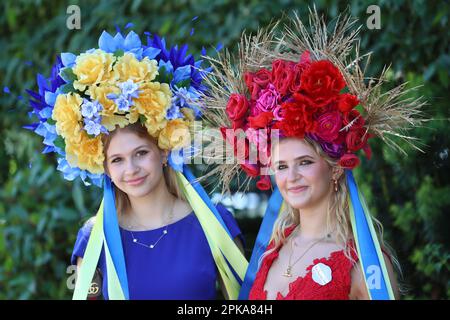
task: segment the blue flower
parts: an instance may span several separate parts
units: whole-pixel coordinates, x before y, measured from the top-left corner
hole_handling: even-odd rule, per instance
[[[104,51],[110,53],[114,53],[118,50],[122,50],[125,52],[131,52],[135,55],[138,60],[142,59],[143,50],[141,41],[139,37],[134,31],[130,31],[125,38],[118,32],[114,37],[104,30],[99,39],[99,48]]]
[[[185,116],[181,113],[179,105],[173,104],[172,104],[170,108],[167,111],[166,118],[167,120],[171,120],[179,118],[183,118]]]
[[[126,99],[135,98],[137,98],[139,95],[139,86],[130,79],[125,82],[121,83],[118,85],[121,90],[122,94],[122,95],[126,97]]]
[[[101,132],[101,124],[95,121],[91,120],[85,120],[85,124],[84,128],[90,136],[91,135],[98,136]]]
[[[129,100],[125,97],[122,95],[120,95],[115,101],[118,107],[118,110],[124,112],[129,111],[131,104]]]
[[[172,105],[176,105],[182,108],[185,107],[190,108],[194,111],[195,117],[199,117],[201,114],[201,109],[197,102],[199,100],[200,94],[195,88],[191,87],[187,89],[183,87],[179,88],[175,87],[174,95],[172,99]]]
[[[101,104],[97,101],[94,101],[92,102],[86,99],[83,99],[83,103],[81,106],[82,116],[86,119],[91,119],[98,114],[99,111],[102,110]]]
[[[72,181],[78,177],[80,177],[85,185],[89,186],[93,184],[101,188],[104,176],[103,174],[94,174],[87,172],[89,171],[78,169],[80,168],[75,168],[71,167],[67,161],[64,156],[57,159],[58,164],[57,169],[63,173],[64,179]]]
[[[183,81],[191,78],[191,65],[185,65],[187,66],[180,67],[176,69],[174,73],[174,77],[172,82],[173,84],[177,84]]]

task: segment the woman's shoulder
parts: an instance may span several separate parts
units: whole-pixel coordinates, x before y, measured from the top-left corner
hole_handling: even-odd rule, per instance
[[[88,239],[91,233],[96,220],[96,216],[93,216],[83,223],[78,232],[78,237],[85,238],[83,239]]]

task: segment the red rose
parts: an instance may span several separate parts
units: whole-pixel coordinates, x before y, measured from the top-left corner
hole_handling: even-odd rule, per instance
[[[239,120],[243,118],[247,112],[249,105],[249,103],[245,96],[238,94],[231,94],[231,95],[226,107],[226,112],[228,116],[231,120],[235,121]]]
[[[305,96],[301,95],[294,95],[294,101],[286,102],[281,105],[281,114],[282,120],[277,123],[276,128],[281,130],[285,136],[293,136],[303,138],[306,132],[314,132],[316,127],[316,123],[313,118],[313,114],[317,107],[315,105],[310,99]]]
[[[257,129],[260,128],[264,128],[268,126],[273,119],[273,113],[271,112],[262,112],[257,116],[248,118],[249,127]]]
[[[319,106],[324,106],[336,98],[340,92],[346,85],[343,77],[338,68],[333,65],[329,60],[321,60],[320,61],[312,62],[310,66],[302,73],[301,80],[301,90]]]
[[[248,72],[244,73],[244,80],[249,90],[251,96],[251,100],[257,100],[259,96],[260,91],[266,88],[267,86],[270,82],[272,77],[272,73],[268,70],[264,68],[263,68],[254,73]]]
[[[254,74],[253,81],[254,83],[259,86],[260,89],[265,89],[272,79],[272,73],[268,70],[264,68],[263,68],[259,70]]]
[[[347,129],[352,130],[356,130],[361,128],[364,126],[365,122],[363,118],[359,112],[355,109],[352,110],[344,114],[343,123],[345,127],[351,123],[352,123],[350,127]]]
[[[295,75],[294,70],[295,63],[288,61],[281,60],[277,59],[272,64],[272,81],[274,85],[277,90],[282,96],[288,94],[291,83]]]
[[[294,74],[289,88],[291,93],[299,92],[301,88],[301,76],[304,70],[309,67],[310,63],[311,65],[310,55],[309,51],[306,51],[302,53],[299,63],[296,64],[293,69]]]
[[[268,175],[263,175],[265,176],[261,176],[259,180],[256,184],[256,185],[258,189],[263,191],[268,190],[271,188],[271,183],[270,179]]]
[[[329,111],[319,116],[317,120],[317,126],[315,132],[320,138],[326,142],[332,142],[338,138],[340,130],[342,126],[342,119],[340,113],[337,111]]]
[[[259,90],[260,90],[257,84],[253,82],[254,76],[254,74],[250,72],[246,72],[245,74],[244,72],[244,82],[245,82],[250,93],[251,98],[252,100],[256,100],[258,96]]]
[[[251,164],[247,161],[241,164],[240,165],[244,172],[249,176],[255,178],[259,175],[259,167],[255,164]]]
[[[343,113],[351,111],[351,110],[359,104],[359,101],[356,96],[352,95],[352,94],[345,93],[340,95],[337,101],[338,109]]]
[[[357,129],[349,131],[346,136],[346,140],[347,150],[351,152],[355,152],[361,149],[366,145],[369,135],[366,129],[362,128]]]
[[[355,154],[349,153],[345,154],[340,158],[340,159],[338,164],[343,168],[348,169],[352,169],[359,165],[360,161],[358,157]]]

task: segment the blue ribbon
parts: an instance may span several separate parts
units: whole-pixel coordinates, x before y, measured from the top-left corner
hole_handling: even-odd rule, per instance
[[[390,298],[378,255],[376,249],[374,241],[378,239],[373,239],[359,195],[357,186],[351,170],[345,170],[350,197],[353,206],[359,246],[360,250],[359,257],[365,269],[364,272],[366,283],[369,283],[368,277],[381,275],[380,288],[375,288],[368,285],[368,289],[373,300],[390,300]],[[379,271],[378,274],[367,273],[374,270]],[[368,268],[373,266],[378,267],[378,268],[368,270]]]
[[[126,300],[129,300],[129,294],[127,277],[124,253],[122,245],[115,203],[113,188],[110,178],[106,175],[104,175],[104,232],[106,241],[111,254],[112,259]]]
[[[239,300],[248,300],[249,293],[254,281],[258,268],[258,263],[261,256],[265,251],[270,240],[274,224],[278,216],[283,199],[277,187],[273,192],[269,200],[268,206],[266,209],[262,223],[256,239],[249,265],[239,295]]]
[[[179,160],[183,159],[183,149],[172,150],[168,158],[168,164],[175,170],[182,173],[193,187],[203,201],[213,213],[222,226],[227,232],[231,239],[231,234],[228,228],[224,222],[221,216],[212,202],[208,195],[200,184],[196,180],[196,178],[191,171],[188,166],[184,164],[184,162]],[[187,152],[193,152],[190,148]]]

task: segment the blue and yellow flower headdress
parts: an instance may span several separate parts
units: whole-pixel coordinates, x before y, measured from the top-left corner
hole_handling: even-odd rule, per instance
[[[138,122],[145,126],[150,136],[156,139],[161,149],[170,151],[169,165],[175,170],[180,188],[199,219],[230,298],[237,298],[247,265],[247,261],[234,244],[230,234],[219,213],[186,165],[179,161],[182,148],[190,144],[190,128],[194,120],[202,114],[198,103],[199,97],[207,89],[202,82],[207,71],[201,69],[202,60],[196,61],[192,55],[187,55],[187,45],[167,49],[164,39],[146,32],[147,44],[142,44],[139,36],[131,30],[125,38],[120,32],[113,36],[104,31],[98,41],[99,48],[91,49],[81,54],[63,53],[59,56],[48,79],[41,75],[37,76],[38,92],[29,91],[32,110],[29,114],[38,116],[39,122],[24,127],[43,137],[44,153],[56,152],[58,159],[58,170],[62,171],[65,179],[71,180],[80,177],[86,185],[93,184],[104,187],[104,196],[87,247],[74,292],[74,299],[85,299],[103,246],[105,252],[108,275],[108,296],[112,299],[129,299],[125,262],[119,230],[112,183],[104,171],[104,155],[102,137],[117,128]]]

